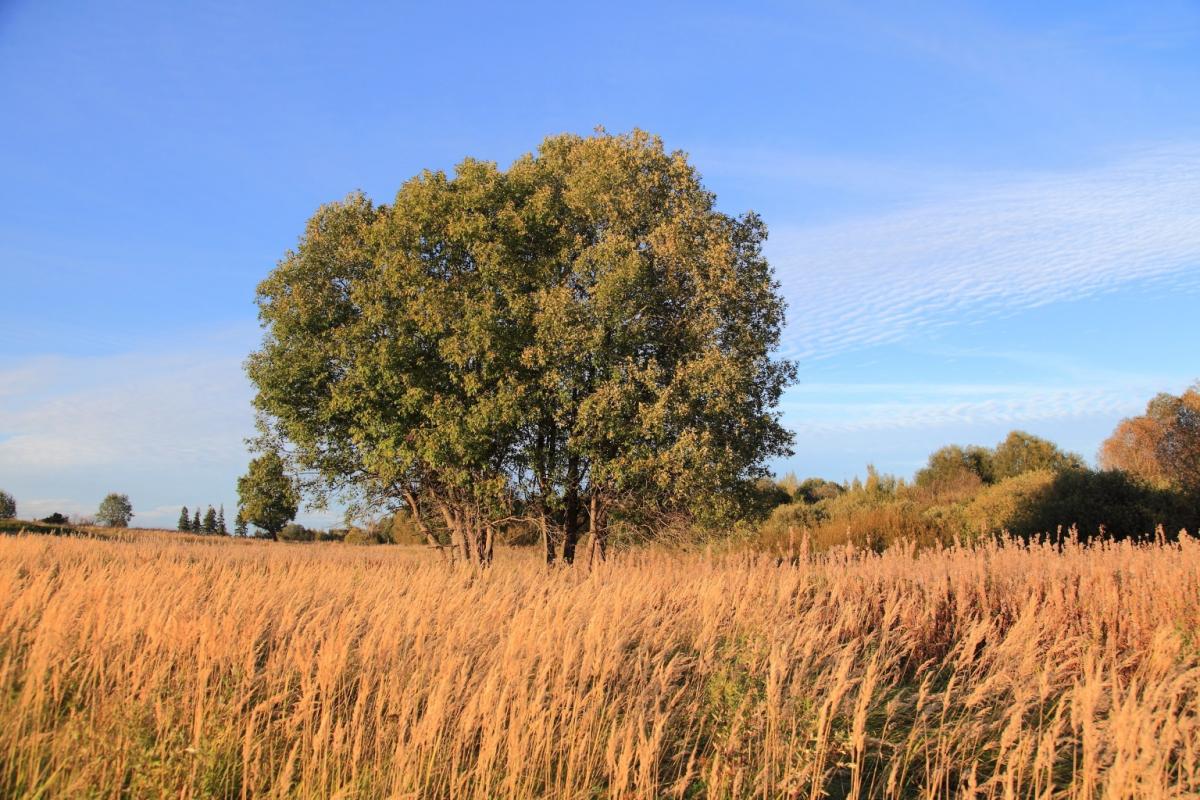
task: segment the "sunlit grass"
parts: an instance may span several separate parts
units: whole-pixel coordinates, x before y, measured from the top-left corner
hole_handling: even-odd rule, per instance
[[[1200,543],[1186,537],[1177,545],[1113,545],[922,551],[894,547],[880,556],[841,549],[788,561],[748,555],[709,557],[645,550],[619,556],[595,571],[544,568],[533,555],[504,550],[495,567],[482,573],[450,566],[418,548],[272,544],[163,534],[96,539],[0,536],[0,796],[9,797],[821,797],[1183,797],[1200,792]]]

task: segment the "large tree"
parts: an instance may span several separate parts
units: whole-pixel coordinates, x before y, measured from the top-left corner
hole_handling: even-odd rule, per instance
[[[579,534],[590,529],[593,556],[601,557],[612,525],[654,527],[669,519],[716,522],[736,515],[770,457],[787,453],[790,440],[774,407],[795,369],[773,356],[783,320],[783,301],[761,249],[767,229],[753,213],[736,218],[720,212],[683,152],[666,152],[658,139],[637,131],[627,135],[555,136],[502,172],[494,164],[466,159],[452,175],[427,171],[403,185],[391,206],[376,206],[360,194],[317,210],[299,244],[258,288],[264,344],[248,361],[265,445],[285,453],[318,502],[338,493],[365,505],[406,505],[431,545],[446,540],[467,560],[487,562],[497,529],[516,518],[540,526],[549,558],[573,559]]]
[[[0,519],[10,519],[16,517],[17,509],[16,502],[12,495],[0,489]]]
[[[293,480],[286,474],[283,461],[277,453],[269,451],[251,461],[246,475],[239,478],[237,483],[241,512],[245,520],[267,532],[272,539],[277,539],[279,531],[297,515],[299,496]],[[214,525],[216,514],[212,514]]]
[[[1147,404],[1146,414],[1122,420],[1111,437],[1104,442],[1099,452],[1102,467],[1121,470],[1153,483],[1168,485],[1200,496],[1200,382],[1178,395],[1160,393]]]

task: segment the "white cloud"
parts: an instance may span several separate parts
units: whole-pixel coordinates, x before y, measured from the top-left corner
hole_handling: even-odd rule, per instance
[[[792,428],[800,435],[929,428],[957,425],[997,424],[1015,426],[1034,421],[1062,420],[1085,417],[1117,417],[1138,413],[1151,395],[1163,386],[1149,383],[1077,387],[1045,387],[1021,385],[923,384],[814,384],[797,387],[789,391],[781,406]]]
[[[1174,146],[1145,151],[1104,168],[1024,178],[986,189],[965,190],[920,207],[823,226],[776,231],[769,250],[790,306],[784,353],[796,358],[820,358],[855,349],[900,341],[916,332],[964,321],[1002,316],[1016,310],[1108,292],[1133,282],[1165,281],[1192,286],[1200,284],[1200,146]]]

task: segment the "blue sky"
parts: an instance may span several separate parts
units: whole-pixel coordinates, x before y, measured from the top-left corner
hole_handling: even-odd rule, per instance
[[[259,339],[252,292],[318,205],[359,188],[385,203],[405,179],[425,167],[449,169],[466,154],[506,164],[554,132],[643,127],[690,154],[725,211],[758,210],[772,229],[768,251],[790,304],[785,352],[799,360],[801,382],[784,399],[785,418],[797,434],[796,456],[776,467],[843,480],[873,464],[909,476],[932,449],[949,442],[993,444],[1014,427],[1045,435],[1090,458],[1121,416],[1137,413],[1154,391],[1181,389],[1200,376],[1200,6],[1193,3],[846,4],[842,3],[362,4],[73,3],[6,0],[0,14],[0,486],[16,495],[22,514],[91,512],[108,490],[130,493],[140,525],[172,524],[181,504],[235,504],[234,479],[245,469],[251,393],[239,365]],[[332,515],[309,513],[302,520],[328,525]]]

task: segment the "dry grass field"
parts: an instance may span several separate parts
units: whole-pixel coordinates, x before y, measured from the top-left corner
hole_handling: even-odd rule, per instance
[[[505,552],[486,573],[452,567],[415,548],[237,542],[147,534],[108,540],[0,536],[0,797],[600,798],[709,797],[1195,797],[1200,785],[1200,542],[1186,537],[1178,545],[997,546],[981,549],[799,555],[792,564],[761,556],[642,551],[620,555],[596,571],[546,568],[520,552]]]

